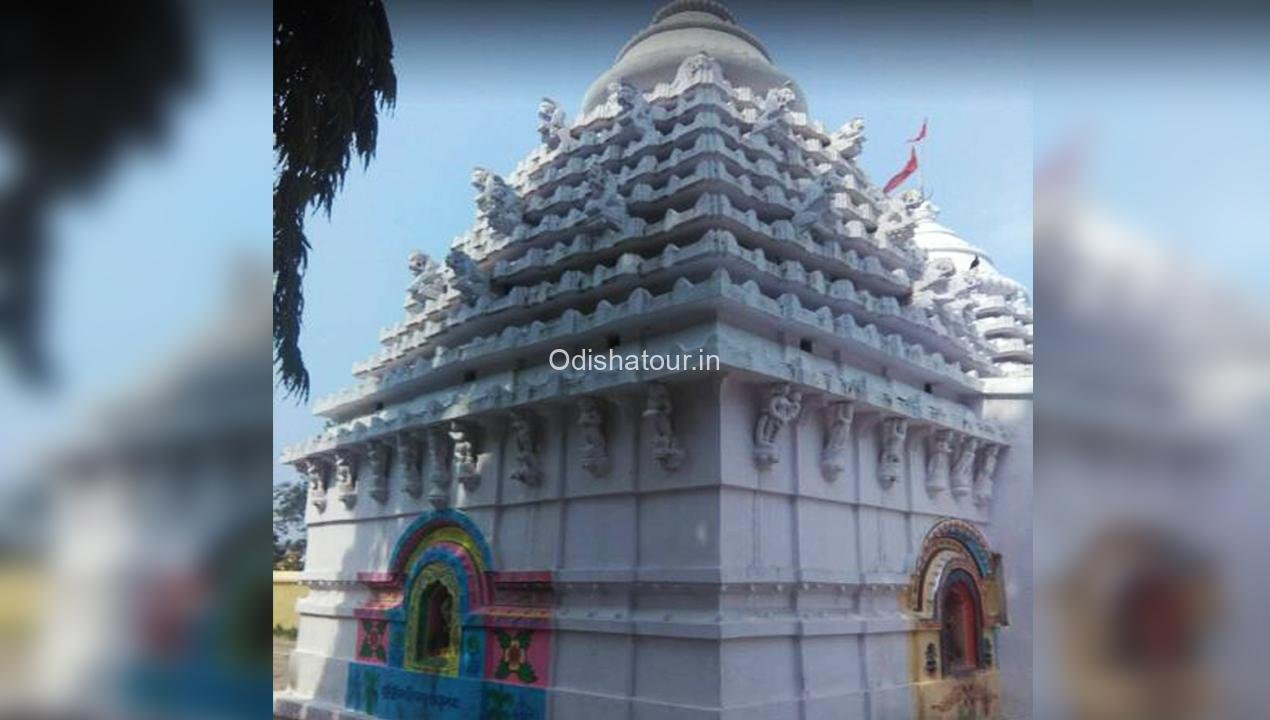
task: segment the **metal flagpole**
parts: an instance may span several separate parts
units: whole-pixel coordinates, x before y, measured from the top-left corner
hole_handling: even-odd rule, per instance
[[[917,158],[917,172],[919,184],[919,191],[924,199],[926,194],[924,183],[923,166],[920,155],[920,146],[924,143],[924,138],[914,144],[914,152]]]

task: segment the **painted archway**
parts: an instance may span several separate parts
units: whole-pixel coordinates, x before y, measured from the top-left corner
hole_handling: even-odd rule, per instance
[[[408,525],[395,542],[385,570],[359,573],[359,579],[370,591],[370,599],[354,611],[357,630],[355,658],[349,665],[345,705],[361,712],[384,718],[544,717],[545,691],[550,673],[552,581],[550,572],[496,572],[489,544],[476,524],[464,512],[448,509],[423,514]]]
[[[986,539],[976,526],[962,520],[946,519],[937,522],[924,537],[907,590],[907,611],[914,620],[911,650],[911,672],[916,689],[917,717],[930,720],[997,717],[1000,679],[996,669],[995,647],[999,628],[1007,624],[1000,555],[992,552]]]

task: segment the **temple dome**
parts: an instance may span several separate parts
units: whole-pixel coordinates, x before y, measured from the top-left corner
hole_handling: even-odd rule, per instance
[[[989,254],[968,242],[952,230],[937,222],[938,208],[926,200],[915,212],[916,222],[913,227],[913,242],[925,251],[930,258],[946,258],[952,261],[959,271],[967,270],[976,257],[995,269]]]
[[[748,87],[759,94],[788,83],[797,95],[792,108],[800,113],[807,110],[802,90],[785,74],[773,65],[768,51],[756,37],[740,26],[728,8],[713,0],[677,0],[665,6],[654,15],[652,24],[635,35],[619,52],[615,64],[591,85],[584,98],[582,110],[585,114],[606,100],[608,84],[621,79],[644,91],[651,91],[657,83],[672,81],[680,64],[689,57],[704,51],[719,62],[728,81],[737,86]]]

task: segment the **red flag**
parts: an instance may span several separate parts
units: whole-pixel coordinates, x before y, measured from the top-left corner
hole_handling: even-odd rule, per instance
[[[918,142],[922,140],[926,137],[927,133],[927,119],[924,118],[923,123],[917,136],[906,141],[909,143],[914,143]]]
[[[884,194],[888,194],[907,179],[911,175],[917,170],[918,162],[915,149],[910,148],[910,158],[904,167],[894,176],[887,183],[883,190]]]

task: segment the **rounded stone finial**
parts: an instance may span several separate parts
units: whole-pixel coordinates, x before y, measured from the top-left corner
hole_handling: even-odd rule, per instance
[[[711,15],[719,19],[733,24],[737,23],[735,16],[721,3],[714,0],[676,0],[658,9],[653,18],[653,24],[658,23],[673,15],[686,12],[698,12]]]

